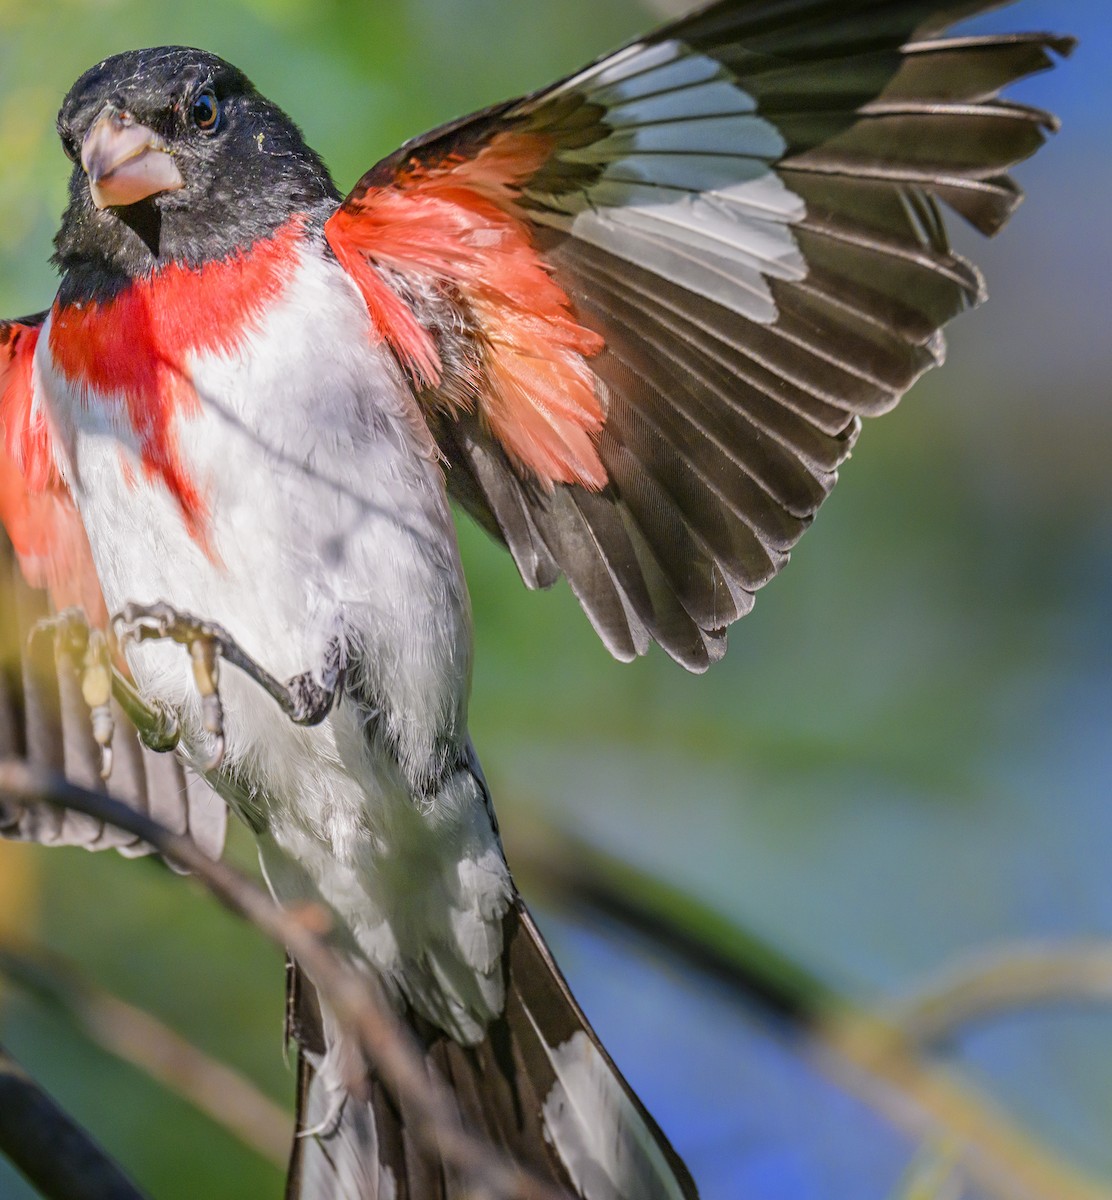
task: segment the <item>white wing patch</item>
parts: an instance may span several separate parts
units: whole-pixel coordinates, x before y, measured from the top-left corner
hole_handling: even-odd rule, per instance
[[[756,102],[719,62],[695,52],[681,41],[671,40],[651,46],[636,45],[574,77],[559,92],[574,91],[606,110],[602,119],[612,132],[588,146],[557,151],[560,161],[599,167],[600,175],[582,190],[558,195],[525,192],[540,208],[529,215],[757,322],[773,323],[779,315],[768,280],[802,281],[808,268],[790,227],[805,216],[804,204],[771,169],[788,148],[776,127],[756,113]]]
[[[543,1106],[545,1134],[559,1154],[579,1195],[591,1200],[684,1200],[683,1192],[649,1128],[616,1079],[613,1072],[586,1033],[580,1030],[556,1050],[545,1047],[557,1078]]]

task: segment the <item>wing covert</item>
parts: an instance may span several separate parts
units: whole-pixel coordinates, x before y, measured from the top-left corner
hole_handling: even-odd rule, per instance
[[[754,593],[776,573],[832,487],[866,417],[889,410],[924,371],[943,360],[942,325],[985,297],[978,270],[950,250],[940,202],[989,235],[1002,226],[1021,197],[1007,170],[1036,150],[1056,123],[1046,112],[1000,100],[999,89],[1071,52],[1072,40],[1046,34],[945,38],[951,23],[994,6],[993,0],[724,0],[605,57],[552,87],[416,139],[364,177],[334,220],[341,250],[405,311],[379,323],[409,373],[446,463],[449,490],[511,552],[527,586],[547,586],[562,572],[612,653],[627,660],[657,641],[687,668],[700,671],[724,652],[726,627],[752,607]],[[425,222],[416,251],[373,228],[375,213],[388,209],[400,224]],[[482,210],[486,224],[459,222],[459,212]],[[526,314],[529,338],[509,332]],[[431,216],[433,197],[454,211]]]

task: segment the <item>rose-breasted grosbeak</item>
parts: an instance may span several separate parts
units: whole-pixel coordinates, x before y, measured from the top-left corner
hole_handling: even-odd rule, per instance
[[[984,295],[978,272],[949,250],[940,203],[992,234],[1019,200],[1007,168],[1036,149],[1054,122],[1044,113],[998,100],[999,89],[1071,47],[1048,34],[946,39],[944,28],[993,0],[723,0],[531,96],[498,105],[411,142],[367,173],[345,199],[292,122],[231,65],[197,49],[159,48],[114,56],[84,74],[64,101],[57,127],[74,169],[55,256],[62,284],[49,312],[0,326],[0,512],[27,579],[98,621],[132,602],[162,601],[220,624],[225,654],[255,670],[224,672],[224,792],[256,830],[270,887],[284,903],[323,899],[339,913],[343,949],[382,979],[456,1089],[462,1113],[523,1161],[586,1200],[671,1200],[696,1194],[687,1172],[605,1054],[568,992],[513,887],[466,722],[472,647],[467,595],[448,508],[450,495],[507,547],[530,588],[565,577],[613,655],[631,659],[655,641],[687,668],[701,671],[725,651],[726,627],[749,609],[829,492],[866,416],[886,411],[942,353],[941,324]],[[405,1115],[372,1084],[369,1100],[344,1096],[339,1062],[350,1051],[325,1010],[320,1037],[305,1031],[307,1081],[295,1183],[303,1195],[432,1199],[460,1194],[453,1179],[412,1152]],[[145,640],[126,655],[140,692],[179,716],[186,758],[202,765],[213,751],[185,655],[172,644]]]

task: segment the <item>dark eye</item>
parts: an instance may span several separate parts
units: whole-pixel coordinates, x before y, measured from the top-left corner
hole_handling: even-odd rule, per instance
[[[219,126],[221,113],[219,104],[213,92],[206,89],[198,94],[193,102],[191,115],[195,126],[204,133],[214,133]]]
[[[79,157],[79,152],[77,143],[67,128],[58,127],[58,133],[64,152],[71,162],[76,162]]]

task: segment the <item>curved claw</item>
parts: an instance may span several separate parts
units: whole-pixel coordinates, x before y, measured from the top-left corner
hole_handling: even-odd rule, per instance
[[[225,751],[225,741],[223,717],[223,708],[219,694],[215,690],[208,694],[202,693],[201,713],[203,729],[214,738],[214,748],[212,756],[206,766],[206,770],[211,771],[217,770],[222,763]]]
[[[168,637],[176,615],[168,606],[160,602],[152,605],[140,605],[128,601],[121,610],[112,617],[113,632],[121,649],[132,643],[150,639],[158,639]]]
[[[34,622],[27,636],[27,645],[32,645],[39,638],[48,634],[52,636],[59,651],[69,653],[78,658],[84,654],[91,631],[90,625],[83,609],[76,607],[70,607]]]
[[[140,735],[145,744],[153,751],[163,753],[173,751],[179,745],[181,738],[181,725],[176,713],[168,706],[158,700],[150,702],[149,709],[152,719],[144,723],[139,729]]]
[[[214,747],[213,752],[209,759],[203,764],[203,772],[208,773],[218,771],[223,763],[226,748],[223,733],[214,738]]]
[[[190,653],[192,661],[194,678],[201,700],[202,727],[214,738],[215,750],[205,770],[212,771],[217,770],[223,760],[225,748],[223,707],[218,688],[219,672],[218,646],[211,637],[203,636],[194,639],[190,644]]]
[[[226,749],[223,708],[219,692],[219,661],[228,639],[221,627],[175,609],[163,600],[146,606],[129,601],[113,618],[113,630],[121,647],[144,641],[166,639],[188,647],[193,671],[194,682],[201,700],[201,726],[212,738],[213,752],[203,769],[207,772],[217,771],[222,764]],[[167,713],[163,728],[154,733],[158,749],[171,748],[177,744],[180,732],[176,718],[172,713]]]
[[[88,634],[85,654],[81,667],[81,685],[83,697],[90,710],[93,737],[101,751],[100,777],[106,780],[110,775],[113,763],[112,743],[115,730],[115,721],[111,709],[112,687],[112,670],[106,638],[100,630],[90,630]]]

